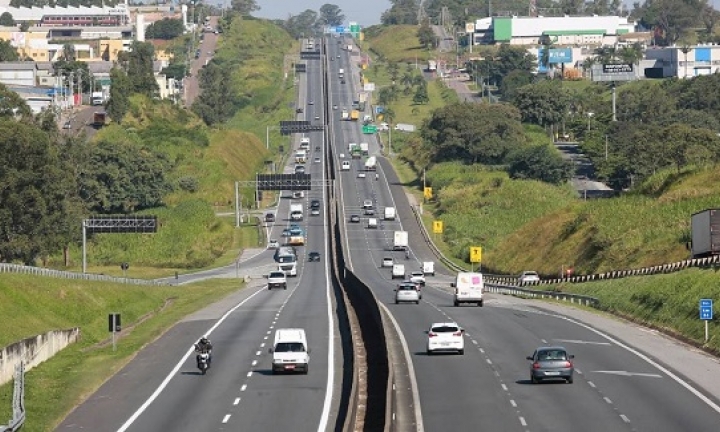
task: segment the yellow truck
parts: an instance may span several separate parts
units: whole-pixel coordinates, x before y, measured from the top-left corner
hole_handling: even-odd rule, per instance
[[[352,121],[356,121],[360,118],[359,117],[360,114],[358,110],[354,110],[352,111],[351,112],[351,119]]]

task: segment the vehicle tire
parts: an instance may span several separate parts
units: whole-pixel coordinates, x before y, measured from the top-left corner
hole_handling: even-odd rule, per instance
[[[572,384],[574,381],[573,377],[571,375],[568,379],[567,377],[567,380],[566,380],[568,384]]]
[[[285,285],[284,288],[284,290],[287,290],[287,285]]]
[[[415,302],[417,306],[418,304],[419,306],[420,301],[419,300]]]
[[[427,349],[429,350],[426,350],[426,354],[427,356],[431,356],[433,354],[431,350]]]
[[[479,307],[483,307],[484,303],[484,302],[482,299],[479,303],[478,301],[478,305]]]
[[[534,377],[536,376],[531,375],[530,379],[532,384],[537,384],[538,382],[538,380]]]
[[[272,287],[270,286],[269,285],[267,289],[269,290],[272,290]]]
[[[459,302],[455,301],[454,302],[454,306],[457,307],[459,306]]]
[[[399,301],[397,300],[395,300],[395,304],[399,304]]]
[[[309,365],[306,365],[306,366],[303,373],[305,375],[307,375],[309,371]]]
[[[460,349],[459,351],[458,349],[458,354],[460,355],[464,355],[464,349]]]
[[[202,369],[201,374],[204,375],[206,374],[207,369]]]

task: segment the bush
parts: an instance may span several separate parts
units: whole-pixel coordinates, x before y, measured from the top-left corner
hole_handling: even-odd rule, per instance
[[[199,187],[199,182],[197,178],[189,176],[185,176],[178,180],[178,185],[181,190],[189,192],[197,192]]]

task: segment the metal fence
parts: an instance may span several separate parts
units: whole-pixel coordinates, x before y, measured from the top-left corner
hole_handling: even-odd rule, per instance
[[[38,276],[52,277],[66,279],[72,279],[121,283],[133,285],[166,286],[171,284],[166,282],[151,280],[116,277],[99,274],[80,273],[50,269],[38,267],[4,263],[0,263],[0,273],[11,273],[26,274]]]
[[[14,385],[14,389],[12,407],[12,417],[7,425],[0,425],[0,432],[14,432],[19,430],[23,425],[26,417],[24,403],[24,383],[25,371],[24,364],[20,363],[16,367]]]

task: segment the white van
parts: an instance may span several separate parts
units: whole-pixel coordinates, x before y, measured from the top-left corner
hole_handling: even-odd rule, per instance
[[[276,330],[273,346],[269,351],[272,353],[272,370],[273,374],[281,372],[297,372],[308,373],[309,357],[310,352],[307,341],[305,330],[300,328],[285,328]]]
[[[305,137],[301,139],[300,146],[301,149],[308,150],[310,146],[310,139],[306,137]]]
[[[455,288],[454,293],[454,306],[458,306],[463,303],[474,303],[478,306],[483,307],[483,300],[484,282],[482,273],[470,272],[461,272],[457,274],[456,281],[450,285]]]
[[[377,229],[378,223],[377,218],[370,218],[368,219],[367,228],[370,229]]]
[[[394,207],[385,207],[384,212],[384,219],[387,220],[395,220],[396,216],[396,211]]]
[[[350,170],[350,162],[348,161],[343,161],[341,165],[341,170],[345,171]]]
[[[422,263],[423,269],[423,273],[426,275],[430,275],[435,276],[434,263],[433,261],[426,261]]]
[[[404,264],[394,264],[392,268],[392,279],[399,278],[405,278],[405,268]]]

